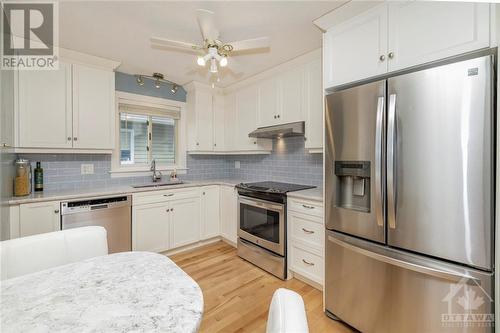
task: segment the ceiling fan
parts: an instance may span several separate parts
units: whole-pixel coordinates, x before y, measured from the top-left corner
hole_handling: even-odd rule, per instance
[[[201,55],[197,58],[197,64],[204,67],[208,62],[210,66],[208,70],[212,73],[218,73],[218,66],[223,67],[227,66],[228,62],[228,56],[235,53],[248,50],[269,48],[269,37],[262,37],[226,43],[219,39],[219,32],[215,25],[214,12],[198,8],[197,13],[197,19],[203,38],[203,44],[201,45],[180,41],[171,40],[159,37],[150,37],[152,47],[169,47],[181,49],[190,50]]]

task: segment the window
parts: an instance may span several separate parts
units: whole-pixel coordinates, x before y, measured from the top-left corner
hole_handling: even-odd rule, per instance
[[[176,165],[177,139],[177,124],[179,117],[179,111],[134,105],[119,104],[119,163],[120,167],[144,167],[150,164],[153,159],[160,165],[165,167]]]

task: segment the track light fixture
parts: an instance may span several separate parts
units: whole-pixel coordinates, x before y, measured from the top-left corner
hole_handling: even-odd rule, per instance
[[[171,85],[171,87],[170,91],[172,95],[175,95],[178,90],[179,86],[175,83],[172,82],[165,79],[163,74],[155,72],[153,75],[135,74],[136,79],[136,83],[140,86],[144,86],[145,82],[145,78],[152,80],[153,80],[153,84],[156,89],[160,89],[161,88],[163,84],[170,85]]]

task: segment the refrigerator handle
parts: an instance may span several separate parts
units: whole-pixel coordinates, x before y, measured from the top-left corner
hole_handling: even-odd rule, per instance
[[[388,223],[390,228],[395,229],[396,227],[396,181],[395,177],[396,167],[396,158],[395,154],[397,142],[396,100],[396,94],[391,94],[389,97],[388,124],[387,141],[387,185]]]
[[[384,97],[379,97],[378,99],[376,119],[375,148],[375,208],[377,224],[382,227],[384,226],[384,204],[383,197],[384,199],[383,176],[383,153],[385,117],[384,106]]]
[[[481,280],[466,273],[433,267],[428,266],[409,260],[405,260],[394,258],[389,255],[382,254],[365,249],[340,239],[338,239],[328,234],[328,240],[344,248],[384,263],[417,272],[455,282],[465,282],[465,284],[473,285],[474,284],[481,285]]]

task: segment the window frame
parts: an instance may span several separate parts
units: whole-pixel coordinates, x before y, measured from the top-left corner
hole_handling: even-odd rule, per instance
[[[151,174],[149,163],[145,164],[121,164],[120,158],[121,154],[120,135],[120,105],[126,104],[144,109],[151,108],[155,111],[150,114],[144,113],[149,116],[148,133],[148,145],[150,148],[148,152],[148,160],[151,161],[152,155],[152,138],[149,140],[149,133],[152,133],[152,117],[156,116],[161,117],[163,116],[168,118],[173,109],[178,109],[180,113],[179,119],[174,119],[175,123],[175,142],[174,147],[175,151],[174,164],[157,163],[156,168],[160,171],[171,171],[176,170],[178,174],[185,174],[187,170],[186,165],[186,112],[186,103],[172,100],[117,91],[116,93],[115,114],[115,143],[112,155],[111,168],[110,172],[112,177],[146,176]],[[165,115],[157,112],[164,109]]]

